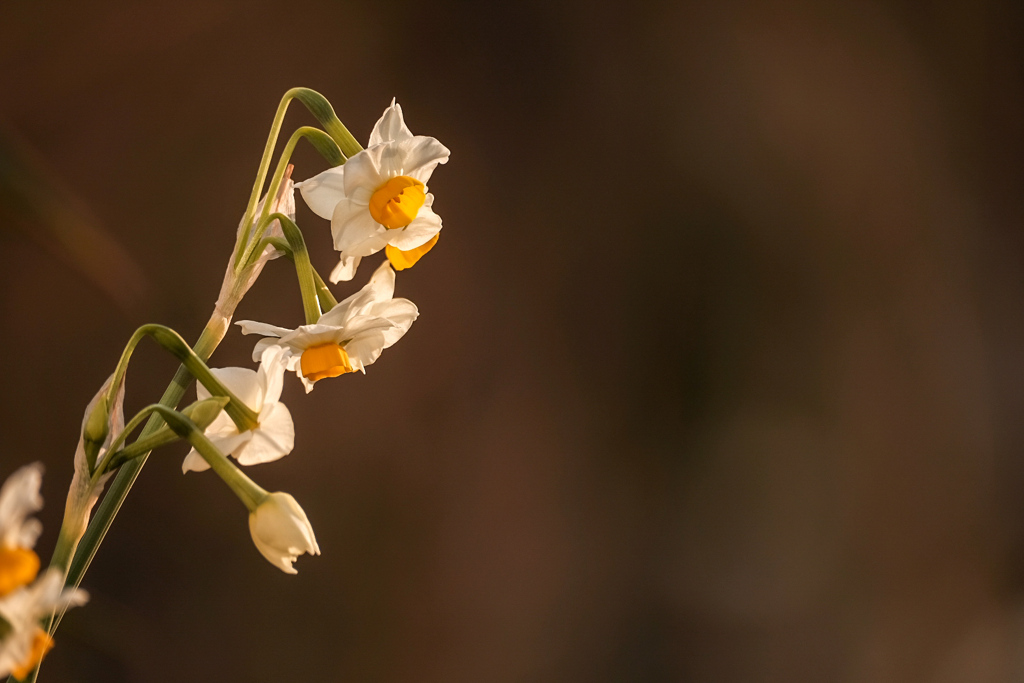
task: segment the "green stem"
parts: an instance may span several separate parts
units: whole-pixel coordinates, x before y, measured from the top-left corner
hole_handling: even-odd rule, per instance
[[[327,161],[335,161],[334,166],[341,165],[345,160],[335,142],[320,129],[309,126],[302,126],[295,130],[287,142],[279,158],[277,166],[267,193],[267,198],[276,197],[286,170],[296,146],[301,139],[306,138],[319,150],[323,149],[330,150],[332,145],[336,154],[336,158]],[[270,215],[270,201],[266,201],[264,205],[260,221]]]
[[[274,149],[276,145],[287,109],[295,94],[293,89],[285,93],[280,102],[274,117],[247,206],[243,219],[243,231],[236,246],[234,255],[236,268],[241,261],[242,252],[248,244],[250,235],[251,225],[255,214],[255,210],[264,185]]]
[[[150,336],[163,348],[180,360],[185,368],[215,396],[226,396],[231,400],[225,410],[242,432],[258,425],[258,415],[239,399],[216,378],[205,363],[174,330],[160,324],[148,324],[139,327],[130,339],[115,370],[111,387],[117,387],[122,381],[132,354],[143,337]],[[108,398],[108,406],[113,399]]]
[[[288,90],[281,100],[272,123],[242,224],[244,228],[235,252],[235,265],[242,263],[241,254],[249,244],[253,219],[270,164],[271,158],[279,136],[285,114],[292,99],[298,99],[313,115],[337,144],[345,157],[350,157],[362,150],[361,146],[337,117],[330,103],[320,94],[308,88],[299,87]]]
[[[204,434],[202,429],[186,416],[165,406],[155,405],[154,410],[179,437],[187,440],[240,499],[251,513],[267,496],[267,492],[257,485],[226,457]]]
[[[207,462],[243,503],[249,512],[253,512],[266,497],[268,493],[247,476],[213,445],[207,437],[193,424],[191,430],[179,432]]]
[[[280,190],[296,146],[301,139],[308,139],[319,152],[334,166],[343,164],[345,159],[334,140],[320,129],[308,126],[303,126],[294,131],[283,149],[266,195],[261,214],[256,224],[255,230],[246,233],[247,243],[241,251],[235,266],[247,264],[262,253],[260,238],[271,221],[269,217],[271,206],[274,202],[271,198],[276,198]]]
[[[329,288],[315,268],[312,271],[315,283],[318,299],[320,300],[321,306],[324,312],[331,310],[338,302]]]
[[[283,214],[275,213],[269,217],[280,221],[284,236],[288,243],[295,266],[300,288],[306,320],[306,324],[315,324],[322,314],[319,305],[313,271],[301,231],[291,219]]]
[[[104,458],[92,479],[94,486],[105,472],[112,471],[126,462],[181,438],[165,425],[148,437],[141,438],[125,448],[118,450],[128,434],[152,413],[161,413],[166,407],[155,404],[141,410],[110,445]],[[226,397],[220,396],[194,402],[181,411],[181,415],[191,420],[201,429],[205,431],[230,400]]]
[[[97,507],[96,513],[83,536],[68,570],[65,585],[77,588],[131,488],[148,459],[148,455],[143,455],[125,463],[114,477],[107,493]],[[222,319],[211,319],[201,334],[194,348],[195,354],[202,360],[207,360],[222,340],[227,328]],[[185,366],[180,366],[162,397],[159,404],[172,408],[178,404],[193,376]],[[140,434],[140,440],[154,434],[165,424],[159,415],[152,415]]]
[[[311,266],[312,273],[317,296],[322,310],[325,313],[333,308],[338,302],[324,280],[316,269]],[[259,247],[260,254],[266,246],[270,245],[281,251],[290,260],[295,261],[289,244],[285,239],[274,237],[264,239]]]

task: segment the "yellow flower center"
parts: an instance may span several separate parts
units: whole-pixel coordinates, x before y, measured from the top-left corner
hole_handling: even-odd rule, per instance
[[[30,549],[18,548],[0,547],[0,596],[5,595],[29,583],[34,580],[40,567],[39,557]]]
[[[30,674],[41,661],[48,651],[53,647],[54,643],[53,639],[42,629],[37,627],[33,639],[30,651],[26,659],[17,666],[11,668],[11,673],[16,679],[21,680]]]
[[[400,271],[413,266],[424,255],[432,249],[439,239],[439,233],[430,240],[424,244],[411,250],[403,251],[389,245],[385,249],[387,257],[395,270]]]
[[[342,347],[335,343],[329,343],[307,348],[303,351],[300,362],[302,375],[313,382],[326,378],[338,376],[353,371],[348,355]]]
[[[417,180],[408,176],[398,176],[390,179],[372,194],[369,204],[369,211],[375,221],[389,229],[403,228],[410,224],[415,217],[425,201],[424,184]]]

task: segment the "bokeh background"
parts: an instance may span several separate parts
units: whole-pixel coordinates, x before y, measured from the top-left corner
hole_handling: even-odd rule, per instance
[[[324,382],[308,397],[294,380],[285,389],[299,434],[293,455],[250,472],[264,487],[292,492],[308,512],[324,554],[287,577],[262,560],[249,539],[244,510],[213,474],[180,475],[181,445],[151,457],[84,582],[93,602],[66,618],[42,681],[662,682],[673,681],[1003,682],[1024,680],[1024,57],[1024,12],[1009,0],[696,2],[173,2],[0,0],[1,474],[35,458],[46,463],[43,556],[55,542],[82,412],[137,324],[162,321],[194,339],[210,313],[277,100],[287,88],[302,84],[322,91],[361,141],[393,96],[403,105],[412,131],[436,136],[454,152],[430,183],[446,225],[439,246],[397,284],[422,310],[411,332],[364,375]],[[286,262],[270,266],[237,315],[290,326],[302,322],[298,291]],[[147,345],[130,367],[128,405],[135,410],[159,396],[175,364]],[[322,272],[334,265],[327,224],[300,205],[299,220]],[[252,342],[235,331],[212,359],[215,365],[247,365]],[[300,180],[324,168],[305,147],[295,156]],[[370,275],[374,258],[350,284],[335,289],[344,296]],[[295,105],[286,128],[312,121]]]

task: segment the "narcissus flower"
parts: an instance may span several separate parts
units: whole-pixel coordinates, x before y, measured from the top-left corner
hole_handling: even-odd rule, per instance
[[[396,269],[401,270],[414,264],[436,243],[442,226],[441,218],[432,210],[433,195],[428,192],[427,183],[436,166],[447,162],[451,152],[433,137],[414,136],[405,124],[400,106],[393,101],[373,128],[367,148],[351,157],[344,165],[332,168],[297,185],[305,201],[316,214],[331,221],[335,247],[340,253],[340,262],[331,275],[331,282],[352,279],[361,258],[386,248],[388,257]]]
[[[260,334],[269,337],[257,343],[253,353],[254,359],[260,357],[269,346],[281,346],[290,353],[289,366],[302,380],[308,393],[318,380],[355,371],[360,371],[377,360],[384,349],[391,346],[406,333],[418,315],[417,307],[409,299],[393,298],[395,273],[386,260],[375,272],[368,284],[323,315],[316,324],[302,326],[293,330],[253,321],[239,321],[243,334]]]
[[[33,549],[42,527],[40,522],[30,516],[42,508],[43,503],[40,493],[43,469],[42,463],[34,463],[22,467],[9,476],[0,490],[0,596],[6,595],[35,579],[40,567],[40,561]]]
[[[320,555],[320,550],[317,544],[311,524],[303,510],[291,495],[281,492],[276,492],[268,495],[250,515],[249,524],[252,537],[257,548],[267,560],[288,574],[296,574],[293,564],[301,554]]]
[[[86,592],[78,589],[64,589],[64,580],[61,570],[49,569],[31,585],[23,587],[0,599],[0,677],[12,674],[19,679],[24,678],[36,667],[48,650],[52,648],[54,642],[39,625],[40,619],[58,610],[86,603],[88,596]]]
[[[288,350],[278,346],[270,346],[261,351],[259,371],[237,367],[210,369],[216,378],[230,391],[258,415],[258,426],[241,432],[226,412],[221,412],[205,431],[205,435],[224,454],[234,456],[242,466],[274,461],[290,453],[294,445],[294,424],[288,408],[279,400],[283,386],[283,375],[288,363]],[[207,470],[211,465],[193,448],[184,459],[182,472]],[[198,400],[210,399],[210,392],[201,384],[197,384]]]

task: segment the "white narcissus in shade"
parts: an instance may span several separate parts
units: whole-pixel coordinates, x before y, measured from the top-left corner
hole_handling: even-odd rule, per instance
[[[293,564],[301,554],[319,555],[320,551],[311,525],[305,513],[292,496],[282,492],[276,492],[268,495],[256,509],[250,513],[249,526],[254,543],[262,555],[272,564],[288,574],[296,574]]]
[[[32,671],[46,653],[53,645],[53,641],[39,625],[39,620],[55,611],[86,603],[87,593],[79,589],[65,589],[62,571],[50,568],[32,584],[21,588],[0,599],[0,676],[13,675],[20,680]]]
[[[34,580],[40,567],[40,560],[33,550],[42,528],[41,522],[30,516],[42,508],[43,502],[40,492],[43,469],[42,464],[37,462],[22,467],[10,475],[0,489],[0,596],[5,595]]]
[[[259,357],[260,366],[258,371],[236,367],[211,369],[212,374],[230,391],[258,415],[258,426],[241,432],[225,411],[221,412],[204,432],[207,437],[224,455],[233,455],[242,466],[274,461],[290,453],[294,445],[294,425],[289,409],[279,401],[283,386],[283,375],[290,357],[286,349],[273,346],[263,349]],[[207,470],[210,466],[196,450],[192,449],[185,458],[182,467],[183,472]],[[197,384],[198,400],[210,399],[210,392],[201,384]]]
[[[395,273],[386,260],[375,272],[368,284],[323,315],[316,324],[302,326],[293,330],[253,321],[239,321],[243,334],[259,334],[269,337],[255,344],[253,358],[259,358],[267,347],[278,346],[287,349],[290,355],[289,369],[296,372],[309,392],[316,381],[354,371],[360,371],[377,360],[384,349],[392,345],[406,333],[418,315],[417,307],[409,299],[393,298]]]
[[[428,192],[427,183],[436,166],[447,162],[451,152],[433,137],[413,135],[404,122],[401,107],[393,101],[373,128],[367,149],[357,153],[341,166],[329,169],[297,185],[305,201],[316,214],[331,221],[334,246],[340,253],[340,262],[330,276],[332,282],[352,279],[361,258],[385,249],[395,268],[401,270],[412,265],[435,244],[443,223],[432,209],[433,195]]]

